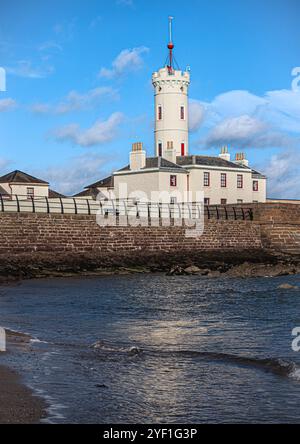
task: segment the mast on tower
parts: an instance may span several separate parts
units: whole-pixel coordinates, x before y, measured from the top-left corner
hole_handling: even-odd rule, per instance
[[[169,50],[168,61],[167,67],[168,69],[169,74],[172,74],[173,72],[174,67],[173,66],[173,53],[174,45],[172,41],[172,22],[174,18],[175,17],[169,16],[169,41],[168,46],[167,46]]]

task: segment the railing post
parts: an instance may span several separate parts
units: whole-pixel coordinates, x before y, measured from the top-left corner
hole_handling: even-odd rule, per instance
[[[46,203],[47,207],[47,212],[49,215],[50,211],[50,208],[49,201],[47,196],[45,196]]]
[[[86,199],[87,203],[88,211],[88,215],[91,215],[91,210],[90,206],[89,199]]]
[[[243,206],[242,209],[241,207],[242,211],[243,220],[245,220],[245,214]]]
[[[233,207],[234,217],[235,220],[237,220],[236,210],[235,207]]]
[[[207,209],[208,219],[210,219],[210,213],[209,206],[206,206]]]
[[[0,193],[1,207],[1,211],[4,212],[4,202],[2,194]]]
[[[34,197],[33,196],[29,196],[31,197],[32,205],[32,212],[35,213],[35,208]]]
[[[219,221],[219,213],[218,206],[216,206],[216,212],[217,218]]]
[[[73,200],[74,206],[75,214],[78,214],[78,212],[76,200],[74,197]]]
[[[228,215],[227,208],[225,205],[224,207],[226,220],[228,220]]]
[[[59,201],[60,199],[61,209],[61,214],[64,214],[64,208],[62,199],[60,196]]]
[[[17,211],[19,214],[20,210],[20,205],[18,195],[15,195],[17,203]]]

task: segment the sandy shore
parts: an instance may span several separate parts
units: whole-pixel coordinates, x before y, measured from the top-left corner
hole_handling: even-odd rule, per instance
[[[0,365],[0,424],[24,424],[39,423],[41,418],[45,417],[45,403],[39,398],[34,396],[30,389],[23,385],[20,381],[20,377],[13,371]]]
[[[4,366],[0,365],[0,420],[0,424],[26,424],[39,423],[42,418],[46,416],[46,403],[40,398],[34,395],[32,391],[22,383],[20,376],[14,371]],[[21,333],[14,332],[6,330],[8,347],[14,347],[23,346],[30,341],[30,337]],[[0,351],[0,364],[1,364],[1,353]]]

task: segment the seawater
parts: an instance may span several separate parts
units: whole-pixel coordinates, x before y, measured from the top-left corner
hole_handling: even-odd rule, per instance
[[[77,279],[57,279],[25,281],[18,285],[0,287],[0,326],[31,334],[34,339],[29,346],[2,355],[0,363],[7,364],[19,371],[28,385],[49,401],[48,422],[61,423],[253,423],[300,422],[300,353],[293,352],[291,331],[300,324],[300,289],[283,290],[278,288],[284,282],[300,287],[300,275],[274,278],[231,279],[194,276],[167,276],[160,274],[135,274],[135,275]]]

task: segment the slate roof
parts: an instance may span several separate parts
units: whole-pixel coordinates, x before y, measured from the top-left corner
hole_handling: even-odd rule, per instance
[[[91,195],[91,193],[89,189],[86,189],[72,196],[73,197],[90,197]]]
[[[195,165],[212,166],[219,167],[240,169],[240,168],[249,170],[249,167],[243,166],[244,165],[239,165],[233,162],[222,159],[222,158],[210,156],[192,155],[190,156],[181,156],[177,157],[176,161],[178,165],[182,166]]]
[[[259,172],[253,169],[251,169],[252,171],[252,177],[255,178],[262,178],[260,179],[266,178],[266,176]]]
[[[184,171],[184,168],[183,168],[179,165],[169,161],[166,159],[162,157],[149,157],[147,158],[146,159],[146,164],[144,168],[142,168],[142,170],[155,168],[171,170]],[[130,170],[130,166],[128,165],[123,168],[117,171],[119,172],[124,171],[128,171]]]
[[[49,189],[49,198],[64,198],[67,197],[51,189]]]
[[[48,182],[42,180],[28,174],[19,170],[15,170],[1,177],[0,178],[0,183],[23,183],[28,184],[26,183],[37,184],[43,184],[48,185]]]
[[[112,187],[114,186],[113,181],[113,176],[109,176],[92,184],[85,187],[85,189],[94,188],[101,188]]]

